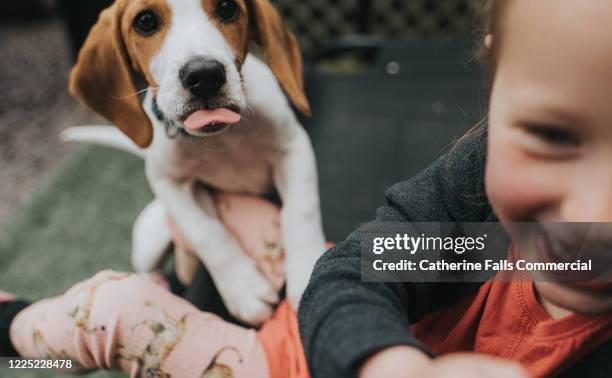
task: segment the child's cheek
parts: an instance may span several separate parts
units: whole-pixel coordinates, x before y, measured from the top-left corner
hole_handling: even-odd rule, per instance
[[[523,151],[506,138],[498,138],[493,132],[490,136],[485,182],[488,199],[500,221],[505,222],[515,222],[551,220],[559,218],[559,206],[563,185],[548,164],[530,156]]]

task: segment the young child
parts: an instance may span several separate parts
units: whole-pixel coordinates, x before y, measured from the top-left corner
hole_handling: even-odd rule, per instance
[[[612,30],[609,26],[612,2],[593,0],[537,0],[489,0],[485,6],[486,21],[485,53],[493,79],[487,128],[473,133],[449,154],[416,178],[393,187],[387,193],[388,206],[379,209],[377,222],[481,222],[498,220],[505,226],[512,222],[612,222]],[[358,231],[319,260],[301,304],[299,315],[302,340],[313,377],[438,377],[573,376],[611,376],[612,296],[611,285],[585,286],[567,283],[534,283],[526,273],[506,283],[490,281],[481,286],[472,284],[361,283],[360,271],[360,235]],[[444,357],[430,359],[431,352]]]
[[[612,97],[612,29],[608,27],[612,3],[598,0],[537,0],[489,0],[487,7],[487,50],[493,81],[488,129],[474,134],[416,178],[392,187],[387,194],[388,205],[379,209],[376,222],[559,221],[612,221],[612,113],[608,103]],[[612,296],[609,289],[587,288],[570,285],[534,283],[526,276],[508,283],[488,282],[484,284],[361,283],[360,231],[327,253],[318,263],[299,310],[300,331],[312,377],[497,377],[552,376],[579,372],[581,376],[612,376],[607,342],[612,336]],[[14,346],[21,355],[72,357],[87,369],[119,367],[134,374],[186,376],[308,377],[294,316],[284,304],[259,333],[228,325],[213,316],[199,312],[187,303],[139,277],[106,272],[70,290],[66,295],[22,310],[10,326]],[[411,330],[410,324],[422,321]]]

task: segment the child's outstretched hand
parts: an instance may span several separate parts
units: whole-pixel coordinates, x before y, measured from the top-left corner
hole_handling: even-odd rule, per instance
[[[359,378],[376,378],[380,377],[397,378],[423,377],[440,378],[486,378],[494,376],[498,378],[525,378],[529,377],[528,373],[517,363],[473,353],[459,353],[432,359],[414,347],[399,346],[383,350],[366,360],[359,371]]]

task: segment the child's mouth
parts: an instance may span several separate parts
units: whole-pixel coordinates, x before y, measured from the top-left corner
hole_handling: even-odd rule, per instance
[[[579,262],[591,262],[592,271],[564,270],[555,270],[547,272],[548,280],[556,281],[591,290],[606,291],[612,289],[612,278],[609,271],[612,251],[603,251],[587,238],[587,233],[582,229],[583,225],[568,223],[566,224],[538,224],[534,242],[536,250],[532,257],[539,262],[559,264],[569,264]]]
[[[547,230],[545,226],[540,226],[537,242],[541,252],[540,254],[543,261],[557,263],[567,263],[574,262],[576,258],[576,253],[570,253],[577,250],[570,245],[565,244],[548,230]]]

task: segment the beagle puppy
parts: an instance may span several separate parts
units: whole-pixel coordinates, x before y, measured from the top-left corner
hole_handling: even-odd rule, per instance
[[[303,114],[310,114],[309,104],[304,92],[301,57],[296,38],[285,26],[270,0],[118,0],[102,12],[85,43],[70,77],[70,92],[116,125],[124,134],[113,128],[77,128],[67,131],[67,139],[106,144],[131,150],[144,158],[147,178],[157,199],[143,211],[135,225],[133,260],[137,271],[149,270],[155,267],[170,240],[165,218],[166,210],[208,269],[226,305],[232,314],[245,322],[258,325],[271,317],[274,304],[278,302],[278,294],[242,250],[240,245],[219,220],[213,200],[214,192],[242,193],[261,196],[278,194],[282,202],[280,225],[284,249],[288,299],[296,311],[315,262],[325,249],[321,220],[315,157],[309,138],[297,119],[287,99]],[[267,65],[247,51],[251,40],[263,48]],[[144,100],[138,95],[145,92]]]

